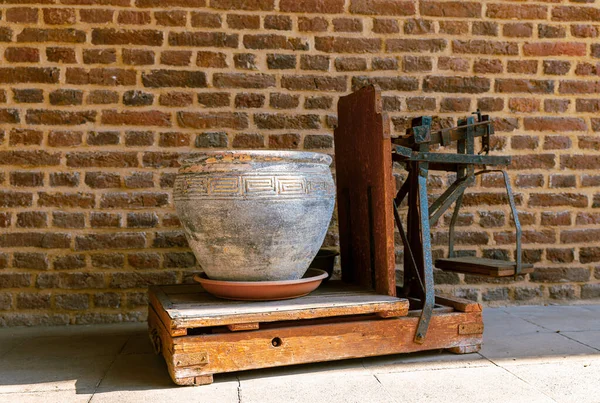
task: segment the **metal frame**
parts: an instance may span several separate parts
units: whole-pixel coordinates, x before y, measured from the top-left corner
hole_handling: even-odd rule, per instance
[[[427,116],[413,119],[411,128],[407,130],[407,136],[393,140],[392,155],[394,161],[404,163],[408,172],[408,177],[398,191],[394,200],[394,218],[405,248],[404,261],[404,285],[400,290],[404,297],[418,298],[422,303],[422,311],[414,338],[415,343],[424,343],[435,302],[430,229],[451,206],[455,204],[449,228],[449,257],[454,257],[454,229],[462,203],[463,195],[467,187],[474,183],[475,177],[484,173],[497,172],[502,173],[510,207],[516,229],[516,259],[515,278],[522,270],[521,243],[521,228],[508,174],[502,170],[488,170],[485,165],[508,165],[511,161],[511,156],[489,156],[490,136],[495,132],[488,115],[481,115],[479,109],[475,114],[478,118],[471,116],[458,120],[458,126],[434,132],[431,130],[432,118]],[[429,170],[441,170],[456,173],[456,179],[430,206],[428,202],[427,181]],[[457,141],[457,153],[430,152],[430,146],[437,145],[448,146],[453,141]],[[407,232],[404,229],[398,207],[408,197]],[[482,150],[475,154],[475,137],[481,137]],[[484,166],[483,170],[475,172],[475,166]]]

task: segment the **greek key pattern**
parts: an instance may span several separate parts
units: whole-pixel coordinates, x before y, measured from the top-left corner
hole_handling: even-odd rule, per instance
[[[326,175],[294,176],[263,175],[259,176],[209,176],[199,177],[195,175],[184,175],[177,178],[174,190],[174,197],[179,200],[197,198],[258,198],[267,196],[278,197],[284,197],[312,196],[316,197],[333,195],[335,191],[333,183]]]

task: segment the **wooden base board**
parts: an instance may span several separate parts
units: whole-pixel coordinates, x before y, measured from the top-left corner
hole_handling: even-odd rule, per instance
[[[413,341],[419,317],[409,316],[390,318],[382,318],[376,315],[348,316],[307,320],[272,322],[257,330],[230,331],[226,326],[201,329],[204,334],[179,336],[173,336],[152,305],[149,311],[149,329],[156,348],[165,358],[172,380],[179,385],[197,385],[211,383],[213,374],[262,368],[308,363],[440,349],[446,349],[455,353],[467,353],[477,351],[482,342],[483,324],[480,304],[445,298],[446,301],[453,301],[452,308],[462,307],[463,311],[433,313],[426,339],[423,344],[417,344]]]

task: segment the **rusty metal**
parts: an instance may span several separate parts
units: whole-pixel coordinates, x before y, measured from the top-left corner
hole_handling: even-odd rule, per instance
[[[490,136],[495,132],[490,118],[477,110],[474,115],[459,120],[457,126],[436,131],[431,130],[432,118],[426,116],[413,119],[411,128],[407,130],[407,135],[393,140],[392,151],[393,160],[405,164],[409,176],[398,191],[394,200],[394,217],[405,248],[404,259],[405,267],[404,284],[401,291],[403,295],[420,301],[422,309],[414,340],[417,343],[424,343],[435,300],[430,228],[454,204],[455,206],[449,227],[449,257],[455,257],[454,247],[455,227],[466,188],[474,183],[476,176],[489,172],[502,172],[508,197],[516,229],[516,259],[515,278],[521,271],[522,266],[521,247],[521,228],[509,178],[506,172],[501,170],[488,170],[486,166],[511,164],[511,156],[490,156]],[[428,201],[427,178],[430,170],[443,170],[456,173],[456,180],[430,205]],[[408,195],[407,231],[404,231],[398,207]],[[453,141],[457,143],[456,153],[440,152],[431,152],[430,147],[436,145],[448,146]],[[481,137],[482,149],[475,153],[475,141],[476,137]],[[484,166],[483,170],[475,172],[475,166]]]

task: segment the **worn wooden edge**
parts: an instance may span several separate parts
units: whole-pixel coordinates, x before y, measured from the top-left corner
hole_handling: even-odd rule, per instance
[[[480,351],[482,345],[480,344],[473,344],[475,345],[459,346],[447,348],[445,350],[452,353],[457,354],[465,354],[474,353]]]
[[[227,325],[227,328],[231,331],[238,331],[255,330],[259,329],[259,323],[255,322],[248,322],[250,323],[245,323],[231,324]]]
[[[395,312],[400,314],[396,316],[405,316],[408,312],[409,302],[405,299],[399,298],[395,301],[351,306],[311,309],[306,309],[283,311],[271,311],[258,313],[227,315],[221,317],[199,318],[182,318],[172,319],[174,328],[196,328],[214,326],[220,326],[234,324],[273,322],[288,320],[301,320],[328,317],[358,315],[380,312]]]
[[[461,298],[450,296],[435,296],[435,303],[441,305],[451,306],[458,311],[463,312],[482,312],[482,306],[477,302]]]
[[[483,323],[481,312],[455,312],[432,315],[428,334],[423,344],[417,344],[413,340],[419,318],[409,317],[342,322],[314,325],[265,329],[249,332],[221,333],[182,337],[173,340],[175,351],[195,350],[207,353],[208,363],[204,365],[173,368],[178,379],[205,374],[215,374],[235,371],[305,363],[432,350],[447,349],[464,353],[477,351],[474,346],[482,345],[482,334],[460,335],[458,329],[459,325]]]
[[[170,316],[166,309],[170,308],[164,308],[165,305],[172,307],[172,305],[166,295],[158,288],[154,288],[156,289],[149,290],[149,298],[150,304],[154,309],[157,315],[160,317],[163,324],[169,331],[172,336],[183,336],[187,335],[187,328],[178,325]]]

